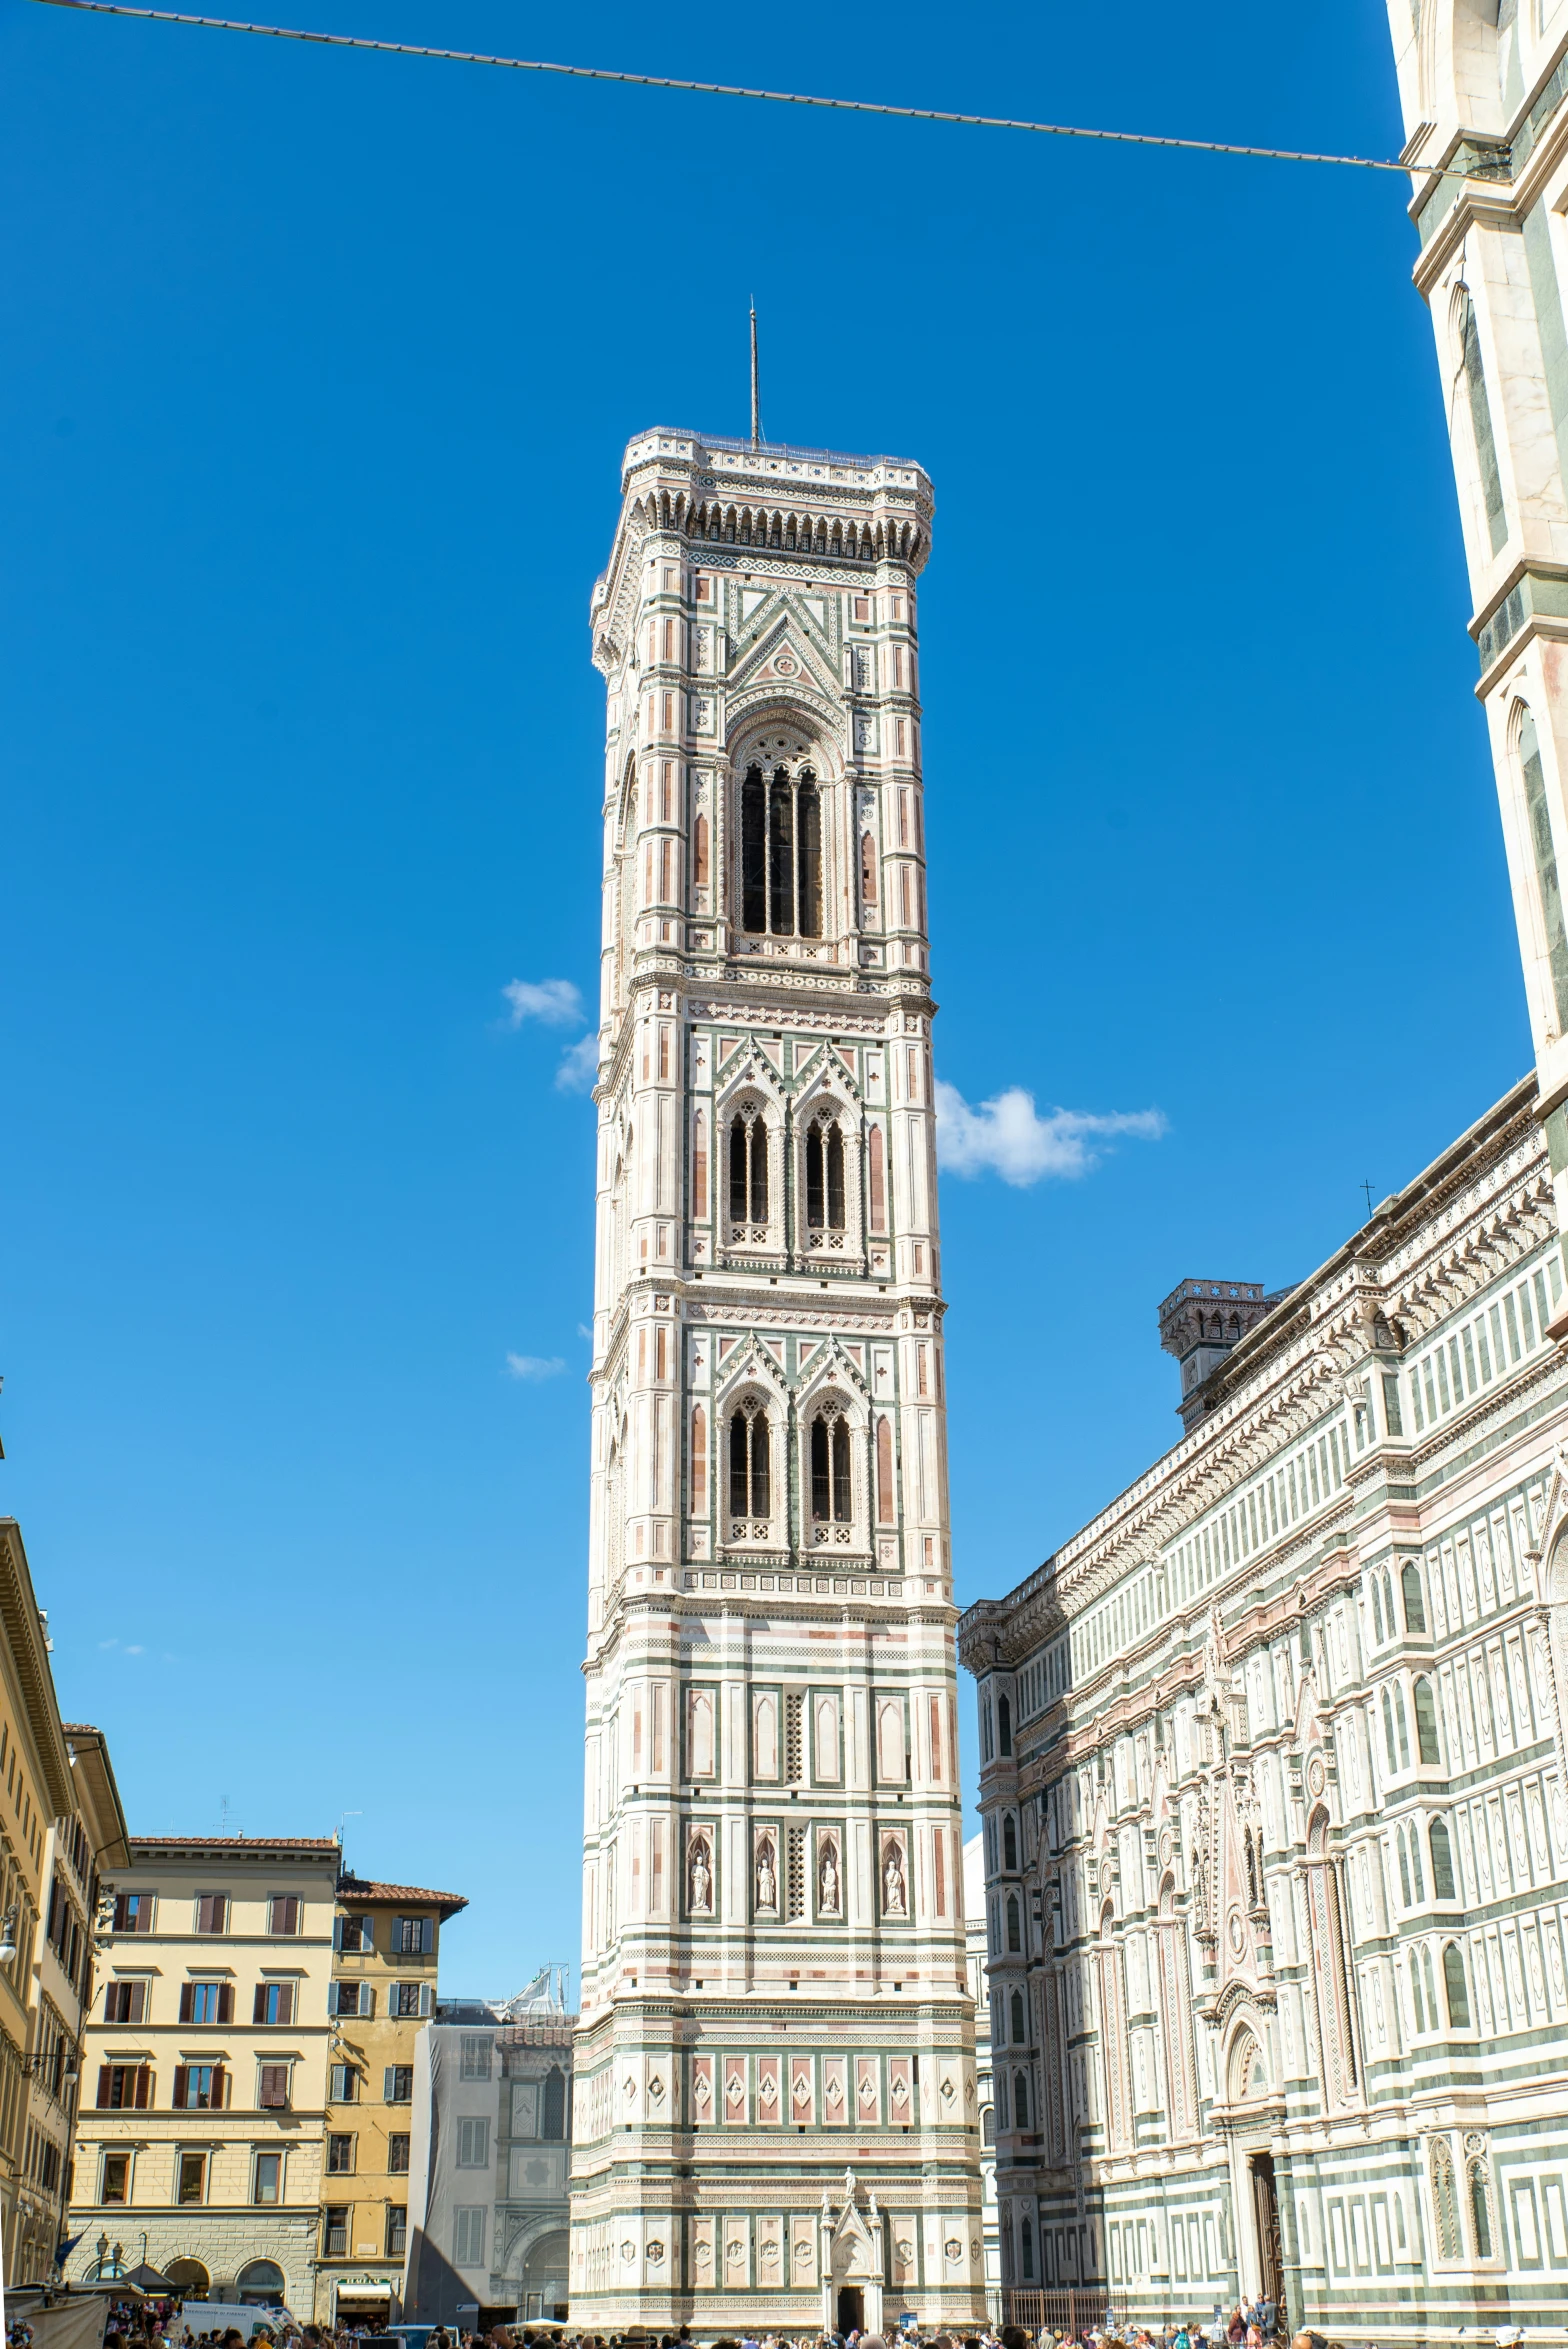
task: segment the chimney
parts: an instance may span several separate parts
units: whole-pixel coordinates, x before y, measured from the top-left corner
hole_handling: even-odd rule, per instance
[[[1212,1405],[1201,1394],[1206,1380],[1239,1340],[1265,1317],[1284,1292],[1266,1295],[1261,1283],[1190,1279],[1181,1282],[1158,1308],[1161,1348],[1178,1359],[1181,1372],[1181,1400],[1178,1407],[1185,1431],[1190,1433]]]

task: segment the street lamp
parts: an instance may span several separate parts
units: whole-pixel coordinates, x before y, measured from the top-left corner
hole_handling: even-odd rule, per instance
[[[8,1964],[16,1958],[18,1951],[16,1932],[19,1911],[18,1904],[13,1902],[6,1909],[0,1921],[0,1964]]]

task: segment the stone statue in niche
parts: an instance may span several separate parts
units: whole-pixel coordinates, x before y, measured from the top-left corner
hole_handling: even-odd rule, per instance
[[[837,1916],[840,1912],[840,1880],[836,1844],[830,1836],[824,1839],[820,1853],[818,1867],[818,1913],[823,1916]]]
[[[694,1915],[707,1915],[712,1913],[712,1881],[710,1856],[706,1836],[698,1835],[692,1842],[688,1868],[688,1900],[689,1912]]]
[[[764,1835],[758,1847],[756,1870],[756,1906],[759,1912],[777,1913],[777,1881],[772,1837]]]
[[[884,1914],[891,1917],[907,1916],[907,1896],[901,1848],[896,1841],[890,1840],[885,1848],[883,1872],[883,1904]]]

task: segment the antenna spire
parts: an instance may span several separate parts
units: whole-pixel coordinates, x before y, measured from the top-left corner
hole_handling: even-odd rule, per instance
[[[751,446],[755,450],[761,445],[760,393],[756,310],[753,302],[750,312],[751,411]]]

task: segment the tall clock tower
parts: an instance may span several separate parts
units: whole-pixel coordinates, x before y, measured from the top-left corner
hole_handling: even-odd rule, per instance
[[[592,601],[594,656],[608,687],[581,2020],[576,2058],[571,2267],[572,2317],[603,2334],[633,2323],[709,2328],[969,2321],[984,2312],[972,2010],[966,1988],[921,764],[916,584],[930,546],[932,487],[919,465],[659,430],[629,444],[616,543]]]

